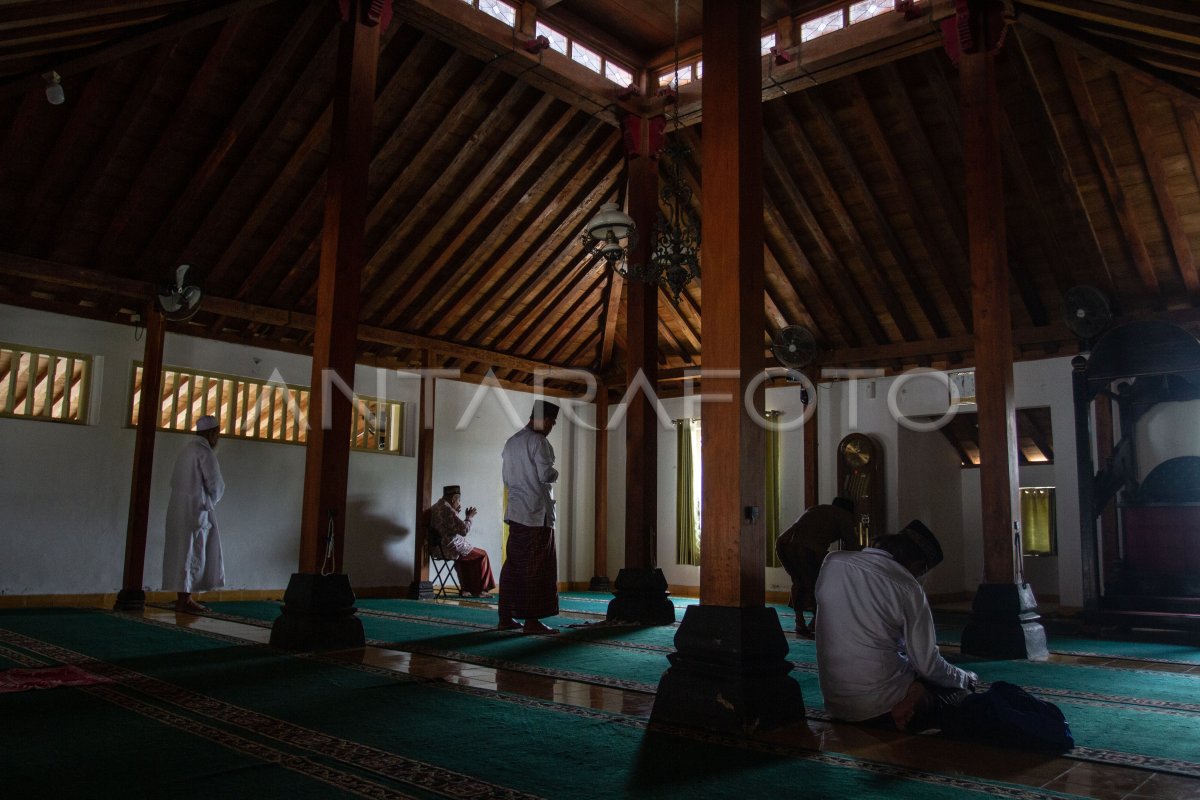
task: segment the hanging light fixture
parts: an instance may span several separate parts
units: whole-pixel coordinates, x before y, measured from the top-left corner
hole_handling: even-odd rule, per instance
[[[676,302],[687,283],[700,276],[700,224],[691,204],[692,190],[682,175],[682,165],[690,151],[682,139],[677,108],[673,120],[673,134],[660,152],[667,160],[667,179],[660,192],[661,203],[657,212],[653,230],[653,248],[647,264],[627,264],[628,251],[636,244],[636,231],[632,218],[620,211],[615,203],[604,204],[598,214],[588,224],[583,238],[584,244],[603,254],[605,258],[620,274],[663,287]],[[679,84],[679,0],[674,1],[674,38],[675,56],[674,73],[666,95],[668,105],[677,101]],[[622,231],[627,234],[626,244],[622,247]],[[619,216],[620,224],[611,223]]]
[[[609,265],[624,275],[627,271],[622,265],[628,257],[628,252],[636,243],[636,230],[633,219],[621,210],[617,203],[611,202],[602,205],[599,213],[589,221],[581,238],[584,245],[590,250],[601,255]]]

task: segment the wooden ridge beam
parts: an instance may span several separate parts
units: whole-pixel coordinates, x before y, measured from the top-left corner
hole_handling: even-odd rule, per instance
[[[135,299],[143,302],[157,293],[159,287],[153,283],[106,274],[98,271],[10,253],[0,253],[0,276],[14,278]],[[422,349],[448,357],[465,358],[480,363],[527,372],[567,367],[567,365],[541,361],[430,336],[374,326],[359,324],[358,340],[413,349]],[[235,299],[204,295],[201,312],[277,327],[284,327],[307,332],[315,330],[315,315],[254,304]]]

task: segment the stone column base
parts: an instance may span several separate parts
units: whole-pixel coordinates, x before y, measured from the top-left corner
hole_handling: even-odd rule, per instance
[[[140,589],[124,589],[120,590],[114,603],[114,610],[121,611],[140,611],[144,609],[146,600],[146,596],[144,590]]]
[[[962,634],[961,652],[968,655],[994,659],[1022,659],[1043,661],[1049,658],[1045,632],[1041,624],[1033,591],[1029,584],[985,584],[979,586],[973,602],[971,616]]]
[[[789,674],[793,665],[786,659],[788,644],[774,609],[761,606],[747,608],[700,605],[688,607],[675,637],[676,651],[668,656],[671,666],[661,678],[651,716],[652,725],[707,729],[727,733],[744,734],[804,720],[805,710],[801,687]]]
[[[284,599],[285,604],[279,617],[274,621],[269,642],[271,646],[294,651],[312,651],[365,647],[365,636],[360,619],[356,615],[355,598],[346,574],[321,575],[310,573],[294,573],[291,577]]]
[[[409,599],[427,600],[436,598],[436,593],[430,580],[415,580],[409,585],[406,596]]]
[[[666,580],[661,569],[622,569],[617,576],[614,587],[614,598],[608,605],[607,620],[633,622],[645,625],[665,625],[676,622],[674,606],[669,599]]]
[[[606,576],[594,576],[591,580],[589,586],[589,591],[595,591],[602,592],[611,591],[611,584],[609,578]]]

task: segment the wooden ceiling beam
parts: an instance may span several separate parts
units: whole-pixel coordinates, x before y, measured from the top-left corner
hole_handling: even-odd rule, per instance
[[[948,336],[949,329],[933,297],[921,280],[917,264],[908,256],[892,224],[863,173],[853,152],[846,143],[845,138],[837,133],[839,129],[829,109],[816,92],[808,95],[819,112],[818,117],[825,127],[843,165],[849,170],[851,177],[850,185],[859,189],[876,227],[882,234],[889,254],[899,270],[882,270],[883,275],[896,275],[899,281],[906,283],[934,338]],[[903,195],[908,189],[906,180],[895,161],[888,139],[883,133],[868,97],[857,77],[851,75],[844,83],[857,116],[866,129],[876,155],[883,161],[893,181],[893,188]],[[861,242],[872,264],[876,261]],[[881,269],[876,262],[874,268]],[[932,258],[927,251],[926,258]]]
[[[1169,178],[1158,142],[1157,131],[1152,129],[1141,83],[1136,85],[1125,76],[1117,76],[1121,91],[1130,115],[1140,156],[1148,175],[1169,240],[1178,271],[1189,295],[1195,296],[1200,290],[1200,282],[1190,242],[1174,198],[1168,188]]]
[[[382,307],[388,309],[382,318],[383,325],[389,324],[400,315],[422,309],[447,287],[469,255],[487,259],[519,222],[524,209],[539,196],[530,186],[539,165],[550,159],[550,165],[539,173],[537,180],[552,182],[563,179],[568,160],[564,155],[571,147],[559,151],[560,141],[578,116],[572,108],[545,129],[533,127],[546,123],[546,118],[531,116],[497,149],[497,153],[467,190],[473,205],[486,195],[486,199],[467,222],[454,231],[454,238],[443,244],[442,237],[451,231],[438,227],[435,235],[427,235],[414,253],[420,258],[402,258],[372,290],[374,299],[367,304],[373,319]],[[528,148],[516,168],[509,171],[500,187],[490,189],[492,179],[504,169],[502,158],[515,157],[522,147]],[[369,263],[389,259],[399,243],[399,236],[389,236],[369,259]],[[573,142],[590,143],[604,125],[595,121],[585,124],[573,134]],[[470,253],[467,248],[483,233],[483,252]]]
[[[1167,14],[1160,16],[1155,12],[1154,3],[1141,3],[1135,8],[1090,0],[1020,0],[1017,4],[1021,9],[1038,8],[1078,20],[1104,24],[1136,31],[1193,45],[1200,45],[1200,14],[1195,13],[1194,7],[1190,14],[1179,8],[1164,8]]]
[[[110,218],[108,227],[100,241],[95,259],[103,271],[118,270],[117,259],[123,259],[117,247],[124,247],[126,252],[138,249],[144,243],[146,230],[128,227],[132,217],[146,205],[146,194],[169,172],[167,160],[178,157],[179,136],[186,130],[196,126],[197,116],[207,100],[213,83],[227,56],[235,45],[246,18],[240,14],[224,21],[218,34],[191,76],[183,95],[172,107],[170,117],[163,127],[157,141],[138,161],[139,167],[119,205]]]
[[[603,147],[604,140],[611,140],[611,131],[603,126],[592,125],[590,136],[583,140],[585,159],[581,162],[569,157],[553,166],[526,207],[511,209],[503,225],[485,244],[484,248],[471,254],[469,260],[484,267],[473,271],[464,270],[424,304],[412,309],[414,325],[440,334],[456,328],[465,339],[471,339],[528,294],[539,279],[550,277],[538,270],[549,241],[578,245],[578,236],[588,218],[599,205],[601,198],[610,197],[623,170],[623,159],[617,146]],[[536,226],[529,223],[537,217],[543,224]],[[538,258],[532,257],[540,248],[544,254]]]
[[[366,318],[371,318],[389,303],[408,279],[404,302],[407,309],[411,294],[429,287],[463,245],[484,225],[488,215],[496,211],[513,190],[516,183],[525,177],[545,148],[555,141],[576,117],[578,112],[568,107],[551,121],[556,100],[544,94],[521,124],[507,134],[497,148],[495,140],[480,137],[492,153],[485,165],[470,172],[470,177],[454,192],[455,200],[441,218],[447,222],[424,226],[422,238],[406,252],[405,257],[389,269],[382,269],[383,262],[393,254],[410,229],[421,227],[415,204],[399,225],[395,225],[368,260],[369,273],[378,275],[378,281],[364,283],[369,295],[364,304]],[[522,147],[526,148],[522,161],[510,171],[499,189],[489,191],[496,177],[509,161],[521,154]],[[478,208],[468,223],[451,225],[448,221],[462,219],[471,208]],[[542,131],[542,135],[529,147],[530,130]],[[451,233],[455,237],[448,243],[443,242]],[[426,266],[426,260],[432,257],[434,262]],[[403,268],[411,265],[412,271]]]
[[[1116,291],[1115,282],[1097,235],[1096,227],[1083,200],[1081,189],[1059,130],[1046,98],[1045,78],[1033,64],[1027,43],[1028,34],[1016,25],[1011,31],[1012,45],[1016,50],[1028,81],[1018,81],[1018,86],[1025,91],[1028,107],[1034,110],[1034,118],[1039,127],[1043,144],[1056,167],[1054,171],[1069,213],[1075,224],[1067,226],[1075,243],[1065,249],[1072,254],[1076,265],[1072,275],[1091,277],[1099,272],[1104,273],[1110,291]]]
[[[64,77],[80,74],[101,65],[143,50],[154,48],[169,42],[176,42],[192,32],[223,21],[234,15],[243,14],[277,0],[232,0],[217,7],[179,18],[172,16],[143,27],[136,33],[111,43],[100,46],[89,52],[69,55],[65,61],[46,59],[46,67],[0,81],[0,98],[21,94],[43,85],[41,73],[53,69]]]
[[[513,259],[508,282],[498,276],[496,286],[504,283],[510,287],[504,290],[505,300],[489,303],[487,292],[481,292],[464,315],[448,314],[446,319],[461,320],[454,337],[473,341],[500,325],[500,321],[507,318],[509,322],[500,328],[499,336],[506,337],[536,328],[538,323],[548,321],[535,314],[527,313],[526,309],[556,308],[546,303],[546,298],[563,289],[570,289],[572,282],[569,277],[571,271],[589,261],[589,256],[578,243],[576,235],[582,228],[586,209],[595,207],[589,202],[577,203],[575,193],[567,193],[564,204],[573,210],[550,232],[540,238],[528,238],[527,246],[519,248],[521,252],[540,249],[544,253],[542,270],[534,266],[515,267],[517,264],[528,265],[534,261],[510,249],[500,260]],[[605,184],[616,180],[624,165],[612,164],[606,181],[601,180],[589,199],[593,200],[605,191]],[[503,340],[494,333],[488,333],[487,338],[496,344]],[[566,266],[555,271],[554,266],[565,261]]]
[[[502,70],[614,127],[619,125],[619,112],[639,113],[634,104],[617,98],[618,85],[553,51],[544,51],[535,55],[518,48],[514,30],[463,2],[447,3],[436,0],[410,0],[394,7],[398,19],[430,34],[496,69]]]
[[[142,19],[151,16],[157,18],[167,15],[176,7],[190,2],[190,0],[173,0],[117,2],[113,0],[41,0],[37,2],[0,4],[0,31],[18,30],[33,25],[56,25],[62,28],[70,28],[72,23],[80,22],[85,24],[95,17],[120,17],[130,20]]]
[[[295,195],[298,181],[329,140],[334,103],[334,98],[329,96],[321,113],[271,183],[231,242],[223,248],[211,275],[212,286],[218,286],[236,272],[243,253],[262,227],[280,208],[289,204],[287,197]],[[402,77],[404,67],[438,63],[446,57],[444,48],[422,36],[407,53],[399,68],[386,80],[377,92],[376,107],[382,108],[399,93],[407,97],[408,82]],[[291,212],[301,231],[312,225],[316,230],[314,241],[320,242],[322,234],[320,222],[323,204],[320,192],[313,193],[317,185],[324,186],[327,176],[325,164],[313,180],[305,201]],[[277,284],[271,295],[271,302],[281,302],[297,280],[304,280],[310,295],[315,292],[316,282],[313,278],[317,268],[314,259],[304,263],[305,271],[300,269],[300,264],[289,265],[288,273]],[[393,24],[383,35],[379,48],[384,53],[404,27]],[[450,61],[460,69],[466,69],[468,59],[453,54]],[[378,150],[372,142],[373,158],[378,158]],[[441,75],[432,82],[442,88]],[[262,276],[251,273],[252,282]],[[405,44],[409,41],[406,33],[402,38]],[[309,249],[319,251],[319,245]],[[254,268],[262,266],[261,259]]]
[[[259,75],[252,89],[242,100],[214,144],[209,148],[201,165],[191,173],[186,187],[175,198],[161,225],[157,227],[137,262],[139,272],[149,263],[172,262],[184,243],[185,220],[201,219],[204,200],[214,190],[218,175],[236,155],[238,145],[246,140],[257,126],[257,116],[264,112],[271,100],[284,94],[285,70],[289,68],[307,34],[327,9],[322,2],[310,2],[296,20]],[[335,28],[331,27],[320,47],[308,61],[298,81],[298,86],[306,86],[311,71],[333,63],[337,40]]]
[[[367,215],[365,227],[369,253],[372,242],[410,231],[423,205],[420,201],[401,204],[401,200],[418,190],[436,197],[439,190],[449,194],[473,155],[489,143],[486,137],[493,132],[489,125],[506,115],[525,91],[516,81],[510,83],[503,99],[495,104],[488,99],[501,80],[509,80],[500,72],[476,71],[478,63],[456,51],[408,108],[376,151],[373,160],[375,167],[370,194],[376,197]],[[418,187],[417,182],[431,160],[435,160],[464,120],[478,109],[488,109],[489,117],[474,123],[478,133],[466,139],[467,143],[432,187]],[[303,256],[289,270],[288,280],[302,280],[311,273],[320,247],[321,231],[316,231]],[[411,69],[408,60],[396,71],[391,85],[402,87],[410,82],[404,77]],[[363,286],[371,283],[379,259],[369,258],[363,272]],[[297,302],[305,308],[315,301],[315,287],[311,284]],[[402,163],[399,175],[382,174],[381,164]],[[402,224],[388,224],[388,216],[403,208],[407,211]],[[464,75],[476,75],[463,91]],[[449,98],[457,98],[449,109],[443,109]],[[423,37],[421,43],[436,41],[429,37]],[[372,318],[364,307],[363,319]]]
[[[1195,86],[1179,81],[1177,73],[1155,68],[1145,63],[1134,62],[1110,43],[1070,25],[1070,18],[1027,9],[1018,17],[1018,27],[1026,28],[1069,48],[1117,73],[1127,73],[1147,82],[1154,88],[1178,101],[1200,109],[1200,93]]]
[[[8,253],[0,253],[0,275],[21,280],[37,282],[78,290],[134,299],[137,310],[158,291],[159,286],[150,282],[120,277],[94,270]],[[567,365],[541,361],[430,336],[360,324],[357,337],[362,341],[409,348],[424,349],[449,357],[462,358],[499,367],[533,372],[540,369],[561,368]],[[201,312],[278,327],[286,327],[309,333],[315,330],[316,316],[207,294],[202,299]]]
[[[597,356],[596,371],[600,373],[607,371],[612,362],[614,343],[624,286],[624,278],[614,270],[608,270],[609,280],[603,303],[603,314],[601,320],[601,338],[599,351]]]
[[[775,177],[782,198],[777,198],[768,180],[764,197],[764,207],[766,240],[764,244],[778,263],[799,266],[798,270],[788,270],[798,274],[805,306],[813,320],[820,320],[818,328],[828,332],[836,329],[843,342],[853,345],[861,344],[859,330],[866,331],[878,344],[890,339],[871,311],[859,289],[842,265],[840,259],[787,168],[770,135],[764,137],[764,166],[766,175]],[[843,298],[837,298],[809,256],[807,250],[796,238],[789,220],[785,218],[783,203],[799,214],[801,223],[813,239],[822,259],[833,276],[832,284],[841,292]],[[784,133],[792,144],[796,143],[790,112],[780,110],[780,116],[786,119]],[[862,327],[851,323],[855,316]],[[839,306],[849,313],[839,313]]]
[[[933,232],[934,224],[925,210],[926,205],[917,199],[891,144],[891,137],[885,134],[874,115],[870,115],[867,121],[870,135],[904,207],[909,215],[924,249],[944,287],[961,332],[971,332],[973,323],[970,300],[960,277],[966,274],[966,256],[961,252],[947,253]],[[930,180],[951,227],[955,226],[953,193],[949,190],[942,167],[935,157],[919,121],[910,96],[894,65],[885,65],[878,71],[885,91],[893,100],[901,121],[901,128],[919,153],[914,168]]]
[[[814,188],[831,212],[831,216],[844,239],[849,242],[858,258],[861,278],[882,301],[893,324],[902,340],[911,341],[919,338],[915,326],[890,284],[885,280],[881,269],[863,240],[857,225],[824,165],[824,160],[818,155],[808,136],[797,122],[792,128],[800,135],[796,143],[805,155],[805,162],[813,178]],[[845,168],[854,168],[844,147],[838,147],[841,138],[821,103],[806,102],[801,98],[806,117],[813,118],[820,123],[824,134],[840,151]]]
[[[104,201],[96,199],[96,191],[118,150],[125,142],[126,131],[146,112],[147,100],[153,93],[175,48],[175,43],[159,47],[142,66],[140,76],[125,98],[120,112],[105,134],[101,145],[91,153],[88,167],[82,178],[76,181],[70,200],[60,216],[53,239],[55,244],[50,251],[52,260],[73,261],[87,259],[91,254],[78,245],[74,235],[80,219],[92,217],[95,206],[104,206]]]
[[[1120,232],[1147,291],[1155,295],[1160,295],[1161,290],[1137,220],[1136,212],[1124,190],[1111,152],[1078,59],[1074,51],[1057,43],[1055,49],[1074,105],[1083,120],[1083,128],[1109,200],[1113,207],[1120,224]]]
[[[38,234],[48,226],[47,217],[54,218],[60,206],[51,200],[52,192],[61,191],[69,179],[67,172],[71,165],[79,161],[79,155],[101,109],[108,102],[107,91],[114,72],[114,65],[103,65],[92,74],[69,109],[69,115],[45,161],[38,169],[36,181],[20,203],[21,213],[10,218],[18,221],[12,232],[21,232],[28,244],[38,241]]]

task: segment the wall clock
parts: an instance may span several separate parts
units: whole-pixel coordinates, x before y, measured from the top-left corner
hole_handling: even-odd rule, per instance
[[[838,494],[853,500],[856,525],[860,545],[864,546],[877,537],[886,533],[886,511],[881,447],[875,439],[864,433],[851,433],[842,439],[837,449],[837,476]]]

